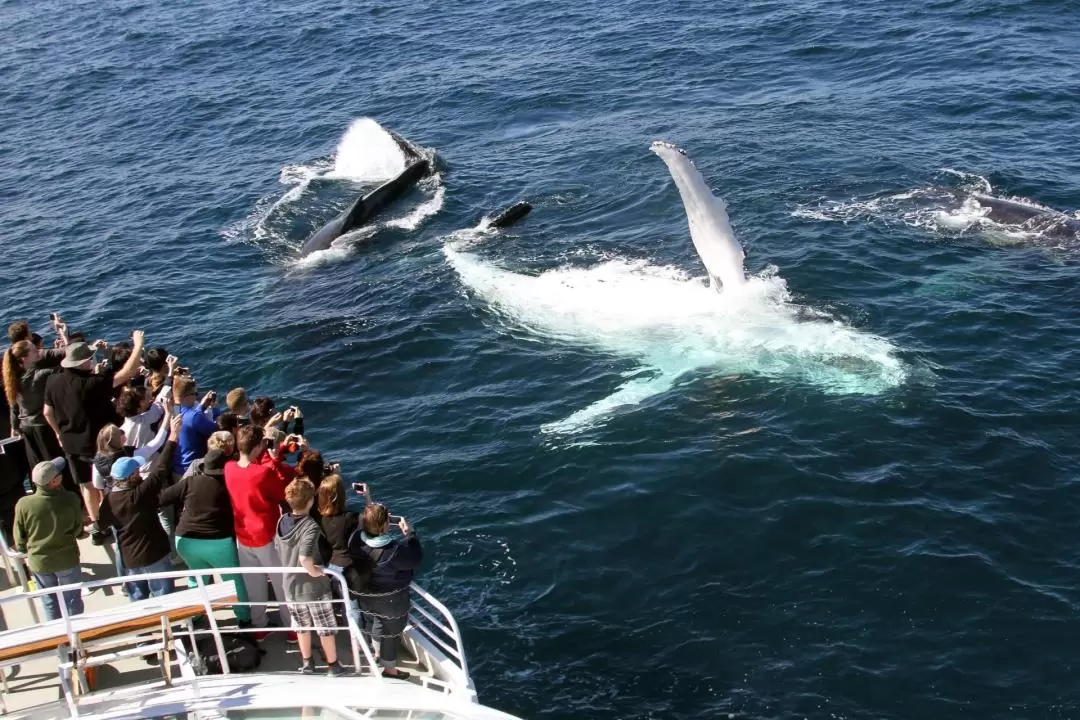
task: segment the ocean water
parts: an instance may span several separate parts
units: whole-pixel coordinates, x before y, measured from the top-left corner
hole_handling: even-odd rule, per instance
[[[702,2],[415,2],[175,3],[0,0],[0,235],[4,250],[0,303],[7,320],[62,311],[74,327],[118,339],[135,326],[180,355],[208,390],[243,386],[304,408],[312,441],[418,528],[428,554],[420,581],[443,599],[461,622],[481,700],[515,715],[552,718],[1067,718],[1080,716],[1076,655],[1080,628],[1080,486],[1077,481],[1078,239],[1038,228],[993,225],[955,193],[970,190],[1026,199],[1070,213],[1080,207],[1080,154],[1074,132],[1080,106],[1080,10],[1065,0]],[[729,210],[756,292],[739,302],[707,291],[679,197],[663,163],[647,150],[655,138],[682,145]],[[311,261],[296,260],[305,237],[401,164],[379,125],[397,131],[433,155],[439,171],[380,221]],[[535,203],[534,214],[508,232],[484,232],[482,218],[520,198]]]

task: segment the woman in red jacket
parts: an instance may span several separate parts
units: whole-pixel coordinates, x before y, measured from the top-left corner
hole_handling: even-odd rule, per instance
[[[226,463],[224,470],[224,480],[232,505],[239,563],[243,567],[280,567],[280,561],[273,542],[275,532],[285,498],[285,488],[295,477],[295,470],[267,450],[262,427],[245,426],[238,429],[236,441],[240,459]],[[280,573],[256,573],[243,575],[249,601],[262,604],[268,600],[267,581],[272,582],[283,627],[289,627],[290,620]],[[252,605],[251,610],[251,622],[254,627],[263,628],[269,625],[265,605]]]

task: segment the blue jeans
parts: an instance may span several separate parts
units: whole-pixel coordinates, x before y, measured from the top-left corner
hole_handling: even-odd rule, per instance
[[[175,592],[175,581],[171,578],[166,579],[132,580],[125,583],[129,590],[129,599],[133,601],[142,600],[152,596],[157,597]],[[167,572],[173,569],[168,554],[164,558],[152,564],[139,568],[125,568],[125,576],[131,576],[160,572]]]
[[[81,566],[78,565],[67,570],[53,573],[45,573],[31,572],[39,589],[41,589],[82,582]],[[84,607],[80,588],[61,592],[69,616],[75,616],[83,613]],[[48,621],[62,618],[58,595],[50,593],[41,597]]]

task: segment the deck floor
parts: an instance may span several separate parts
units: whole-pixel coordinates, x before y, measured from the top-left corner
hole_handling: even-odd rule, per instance
[[[63,699],[55,658],[40,657],[0,671],[6,673],[8,690],[5,697],[8,712],[17,714],[33,707]],[[123,659],[97,668],[95,689],[104,689],[162,678],[162,671],[156,659],[152,663],[137,657]],[[265,651],[258,673],[298,673],[301,661],[298,647],[286,643],[286,632],[282,630],[270,634],[260,645]],[[116,577],[113,544],[95,546],[87,539],[79,542],[84,578],[88,581]],[[129,601],[117,585],[85,591],[83,596],[86,613],[111,608]],[[33,600],[0,605],[0,631],[25,627],[35,623],[29,605]],[[339,659],[350,673],[355,673],[350,645],[346,630],[336,634]],[[399,663],[402,668],[413,674],[431,675],[402,647]],[[22,589],[11,585],[5,573],[0,570],[0,597],[10,597],[21,593]],[[235,625],[236,620],[231,611],[220,611],[214,615],[222,625]],[[317,672],[326,672],[320,649],[315,649]],[[38,617],[44,620],[44,609],[37,604]],[[173,656],[173,677],[180,676]],[[361,673],[370,673],[372,669],[362,664]],[[277,619],[277,612],[271,608],[269,615]],[[319,642],[313,637],[313,644],[317,647]]]

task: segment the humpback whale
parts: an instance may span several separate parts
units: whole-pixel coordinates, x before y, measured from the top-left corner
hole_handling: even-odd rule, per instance
[[[697,252],[708,272],[712,287],[716,290],[737,288],[747,283],[743,265],[745,254],[735,237],[729,221],[724,201],[714,196],[706,184],[700,172],[682,149],[663,141],[654,141],[649,148],[664,161],[679,191],[686,212],[692,241]]]
[[[981,193],[972,193],[966,196],[977,203],[982,212],[982,217],[1001,225],[1017,225],[1049,235],[1075,234],[1080,231],[1080,219],[1059,211],[1032,203],[1019,200],[1005,199]],[[958,193],[962,198],[964,193]]]
[[[565,402],[574,408],[569,416],[543,424],[542,433],[571,434],[596,426],[624,407],[639,405],[699,376],[788,378],[832,394],[878,395],[906,382],[908,367],[889,340],[851,327],[823,312],[792,304],[785,282],[774,273],[746,277],[741,249],[734,237],[722,201],[714,197],[687,155],[668,143],[654,143],[651,149],[667,163],[686,207],[691,237],[719,293],[679,269],[640,259],[629,260],[607,252],[596,264],[566,263],[538,272],[516,272],[486,258],[478,247],[487,236],[485,225],[449,234],[443,246],[446,259],[471,297],[483,305],[500,326],[551,342],[586,348],[610,359],[588,370],[575,364],[568,378],[550,383],[553,392],[574,393]],[[598,371],[607,389],[594,388]],[[612,369],[610,358],[615,358],[620,365]]]
[[[424,158],[418,148],[400,135],[388,129],[388,132],[401,149],[409,162],[408,166],[398,175],[357,200],[348,208],[309,237],[304,243],[301,250],[301,257],[329,248],[335,239],[369,222],[380,212],[431,172],[432,168],[430,161]]]
[[[500,212],[489,222],[489,227],[499,229],[507,227],[515,223],[529,214],[534,207],[526,201],[520,201]]]
[[[942,173],[960,177],[960,186],[938,184],[871,196],[854,197],[849,200],[825,200],[816,205],[801,205],[792,212],[793,216],[815,220],[848,222],[862,218],[898,221],[915,228],[945,230],[964,234],[979,235],[996,244],[1022,243],[1060,247],[1064,244],[1073,245],[1080,239],[1080,217],[1045,206],[1036,201],[1018,197],[1002,197],[986,177],[946,168]]]

